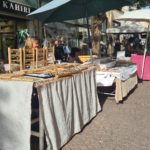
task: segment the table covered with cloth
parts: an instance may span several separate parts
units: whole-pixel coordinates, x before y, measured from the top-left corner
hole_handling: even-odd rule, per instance
[[[97,87],[108,87],[113,85],[114,83],[115,85],[115,99],[117,103],[120,101],[122,101],[124,97],[126,97],[129,92],[136,86],[138,82],[137,79],[136,70],[137,72],[137,65],[133,64],[122,64],[114,67],[105,71],[96,71],[96,79]]]
[[[97,93],[95,75],[95,69],[90,69],[78,74],[74,74],[73,76],[64,78],[48,83],[44,84],[40,83],[39,86],[37,83],[37,89],[39,97],[39,102],[40,100],[42,104],[43,116],[43,121],[47,132],[45,132],[47,140],[47,150],[57,150],[61,147],[76,133],[80,132],[84,125],[88,123],[101,109],[98,98]],[[31,121],[31,98],[34,82],[20,81],[4,80],[0,80],[0,136],[0,150],[11,150],[13,149],[18,150],[30,150]]]

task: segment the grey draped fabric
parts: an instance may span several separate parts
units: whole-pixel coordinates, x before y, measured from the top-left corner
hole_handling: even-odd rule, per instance
[[[31,122],[31,97],[32,93],[33,83],[17,81],[0,81],[0,150],[30,150],[30,146]]]
[[[48,150],[57,150],[61,147],[76,133],[80,132],[84,125],[88,123],[101,109],[98,98],[97,93],[95,77],[95,70],[89,70],[79,74],[77,74],[71,77],[62,79],[53,83],[48,84],[38,88],[39,101],[40,100],[42,104],[43,116],[45,117],[43,118],[46,131]],[[31,99],[32,93],[33,83],[29,82],[17,81],[11,81],[1,80],[0,83],[0,150],[30,150],[31,123]]]
[[[48,132],[47,133],[48,150],[57,150],[61,147],[76,133],[80,132],[84,125],[88,123],[101,109],[98,98],[97,93],[95,77],[95,73],[93,69],[89,71],[84,72],[81,74],[77,74],[72,77],[61,80],[51,84],[46,85],[39,89],[38,88],[39,97],[43,104],[44,116],[44,121]]]

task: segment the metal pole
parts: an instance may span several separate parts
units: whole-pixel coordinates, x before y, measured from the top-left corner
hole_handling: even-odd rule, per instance
[[[150,21],[148,27],[147,32],[147,36],[145,46],[143,59],[142,66],[141,79],[143,78],[144,72],[145,62],[147,50],[148,38],[149,33]]]
[[[40,103],[41,99],[39,99],[39,150],[44,150],[44,130],[43,119],[44,119],[42,115],[42,105],[41,101]]]

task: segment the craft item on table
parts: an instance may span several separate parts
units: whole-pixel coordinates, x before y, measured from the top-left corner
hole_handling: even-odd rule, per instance
[[[0,75],[0,79],[10,79],[14,77],[18,77],[23,75],[24,74],[20,72],[16,72],[12,74],[2,74]]]
[[[58,65],[51,65],[40,68],[28,70],[23,70],[15,72],[11,74],[4,74],[0,76],[0,79],[3,80],[15,80],[30,81],[34,81],[32,82],[39,80],[37,81],[44,79],[46,80],[48,78],[54,78],[59,79],[57,78],[62,78],[74,75],[74,74],[78,74],[85,70],[87,70],[92,67],[96,68],[94,67],[96,66],[90,65],[92,64],[88,65],[71,64],[66,64],[60,65],[56,64]]]
[[[38,80],[37,78],[28,78],[21,75],[7,74],[2,74],[4,75],[0,75],[0,80],[6,80],[19,81],[23,81],[34,82]]]
[[[94,58],[97,58],[97,56],[95,55],[90,56],[92,55],[81,55],[83,56],[78,56],[80,61],[83,63],[89,61]]]
[[[58,78],[60,79],[54,78],[47,78],[49,79],[39,80],[34,82],[34,87],[41,87],[47,84],[50,84],[58,81],[64,79],[62,78]]]
[[[113,70],[109,68],[96,68],[96,71],[105,72],[111,72]]]
[[[38,81],[38,79],[36,78],[31,78],[22,76],[20,77],[14,77],[10,80],[21,81],[33,82]]]
[[[106,68],[110,68],[115,66],[116,62],[117,61],[111,60],[109,61],[104,63],[100,63],[99,66],[99,67],[103,69],[104,68],[105,69]]]
[[[131,64],[129,65],[135,64],[130,61],[132,60],[117,60],[116,65],[120,65]]]
[[[56,78],[59,78],[71,76],[74,74],[77,74],[82,72],[79,70],[74,70],[72,69],[70,70],[59,72],[56,74]]]
[[[55,77],[53,74],[38,74],[34,73],[32,74],[25,74],[25,76],[33,77],[38,78],[45,78],[43,79]]]
[[[96,80],[97,86],[101,86],[99,87],[104,86],[106,87],[107,86],[112,86],[115,80],[115,75],[114,77],[113,73],[109,72],[104,72],[96,71]]]

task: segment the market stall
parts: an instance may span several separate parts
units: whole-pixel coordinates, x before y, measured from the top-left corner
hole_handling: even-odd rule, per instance
[[[147,23],[147,31],[145,44],[144,48],[144,52],[142,58],[143,58],[142,62],[141,73],[140,78],[143,79],[144,72],[145,66],[145,61],[147,56],[149,44],[149,35],[150,19],[150,14],[149,16],[150,10],[148,9],[140,9],[138,10],[137,10],[126,12],[124,14],[118,18],[116,19],[119,20],[130,21],[143,22]]]
[[[80,132],[84,125],[88,123],[101,109],[99,103],[96,89],[95,72],[95,67],[88,65],[51,65],[49,66],[34,70],[24,71],[12,74],[8,74],[0,76],[0,87],[1,91],[0,108],[0,149],[11,150],[9,149],[22,150],[30,150],[31,123],[31,98],[33,86],[37,89],[38,92],[40,116],[39,120],[40,130],[38,135],[40,139],[40,150],[43,150],[43,136],[45,131],[47,145],[47,149],[52,150],[56,150],[63,146],[74,134]]]
[[[110,93],[98,91],[102,94],[107,94],[113,96],[115,96],[116,103],[117,103],[123,100],[123,98],[127,96],[132,89],[136,86],[138,82],[137,79],[136,70],[137,72],[137,66],[134,64],[122,62],[116,62],[113,67],[109,68],[98,68],[96,72],[96,78],[97,88],[98,86],[101,90],[102,87],[110,87],[114,85],[115,89]]]

